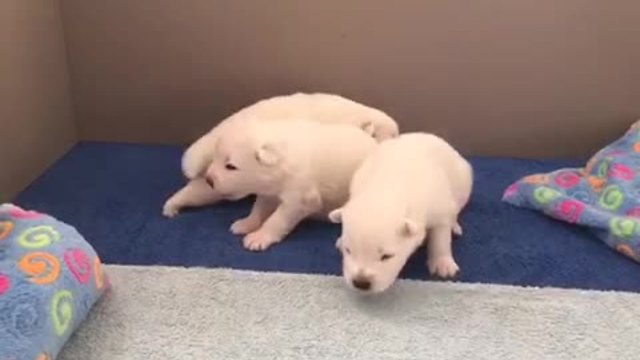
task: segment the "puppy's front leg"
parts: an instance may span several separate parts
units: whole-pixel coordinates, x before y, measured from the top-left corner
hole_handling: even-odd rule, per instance
[[[233,234],[242,235],[255,231],[260,228],[263,223],[275,210],[278,204],[278,200],[276,198],[264,196],[257,196],[250,213],[247,217],[235,221],[231,226],[230,230]]]
[[[296,227],[300,221],[314,213],[321,207],[319,197],[312,200],[290,199],[284,199],[279,205],[274,212],[262,225],[258,230],[247,235],[243,240],[244,247],[249,250],[254,251],[261,251],[280,241]]]
[[[429,271],[432,275],[436,275],[442,278],[450,278],[455,277],[459,271],[459,267],[458,266],[453,258],[451,245],[452,239],[452,226],[438,226],[430,231],[430,237],[428,241],[428,259],[427,263]]]
[[[453,234],[459,237],[463,235],[463,231],[461,226],[459,222],[456,222],[452,229]]]
[[[213,204],[219,201],[223,198],[220,194],[209,186],[203,178],[196,178],[196,179],[189,181],[188,184],[177,192],[166,201],[163,207],[163,215],[170,218],[175,217],[184,207],[192,207],[203,206]]]

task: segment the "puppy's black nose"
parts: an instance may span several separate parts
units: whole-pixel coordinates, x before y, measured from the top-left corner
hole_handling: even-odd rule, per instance
[[[212,178],[207,176],[206,178],[205,176],[205,179],[208,185],[212,188],[214,188],[214,182]]]
[[[354,287],[360,290],[366,291],[370,289],[371,285],[371,283],[369,280],[356,278],[357,279],[352,280],[352,283]]]

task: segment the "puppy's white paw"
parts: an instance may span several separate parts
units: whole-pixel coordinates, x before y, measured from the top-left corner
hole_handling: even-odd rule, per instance
[[[459,237],[463,235],[463,230],[460,224],[456,222],[456,223],[452,229],[453,234]]]
[[[265,231],[258,230],[250,233],[244,237],[243,242],[245,249],[252,251],[261,251],[265,250],[272,245],[278,242],[279,240],[277,237]]]
[[[230,230],[234,235],[243,235],[248,234],[257,230],[261,225],[259,221],[249,216],[245,218],[237,220],[231,225]]]
[[[165,203],[163,207],[163,211],[162,212],[164,216],[168,218],[172,218],[178,215],[180,211],[181,207],[172,199],[168,199]]]
[[[446,279],[455,277],[459,273],[459,268],[452,256],[441,256],[436,258],[428,260],[428,266],[430,274]]]

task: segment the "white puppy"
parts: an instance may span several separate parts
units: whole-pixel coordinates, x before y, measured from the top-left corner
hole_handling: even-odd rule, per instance
[[[311,121],[290,119],[265,122],[261,120],[248,121],[242,124],[230,124],[224,136],[218,139],[212,161],[205,174],[208,181],[225,198],[236,199],[252,194],[258,195],[250,215],[235,222],[230,228],[234,234],[247,234],[243,242],[246,249],[253,250],[263,250],[280,241],[302,220],[310,216],[326,217],[329,211],[343,205],[348,198],[350,182],[354,173],[364,159],[378,144],[373,138],[355,127],[343,124],[323,124]]]
[[[164,215],[170,217],[176,216],[182,208],[212,204],[224,198],[221,194],[208,185],[202,175],[211,162],[216,141],[225,133],[230,125],[236,126],[251,119],[266,120],[306,119],[323,123],[344,123],[360,128],[379,141],[398,136],[398,124],[385,113],[379,110],[333,94],[317,93],[310,94],[298,93],[290,95],[279,96],[263,100],[242,109],[224,120],[218,125],[191,145],[184,154],[182,162],[183,174],[190,180],[188,184],[166,201],[163,211]]]
[[[343,254],[343,273],[347,282],[358,289],[373,292],[380,292],[388,288],[394,281],[410,256],[424,241],[428,230],[428,268],[431,273],[444,278],[455,276],[459,269],[453,258],[451,246],[452,232],[459,235],[463,232],[457,222],[457,216],[468,200],[472,187],[472,169],[469,163],[445,141],[435,135],[419,133],[401,135],[397,138],[383,142],[363,163],[354,176],[351,186],[350,198],[343,208],[332,211],[329,216],[333,222],[342,223],[342,233],[336,244]]]

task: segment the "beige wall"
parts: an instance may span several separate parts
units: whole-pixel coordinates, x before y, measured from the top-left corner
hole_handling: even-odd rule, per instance
[[[75,140],[74,112],[81,139],[171,143],[186,143],[238,108],[266,96],[297,91],[335,92],[383,109],[397,118],[404,130],[428,130],[444,135],[467,154],[525,156],[584,156],[613,138],[640,114],[640,3],[636,0],[497,0],[334,0],[312,1],[286,0],[260,1],[210,0],[62,0],[62,21],[57,0],[2,0],[0,10],[0,201],[9,199],[63,153]]]
[[[1,0],[0,5],[0,201],[6,201],[34,179],[73,143],[75,136],[65,50],[58,0]]]
[[[405,130],[430,130],[444,135],[469,154],[535,156],[584,155],[618,135],[640,112],[640,0],[471,0],[333,0],[311,1],[289,0],[256,1],[214,0],[63,0],[63,14],[70,55],[72,81],[81,138],[169,143],[189,141],[236,108],[266,96],[300,90],[337,92],[387,110],[398,119]]]

